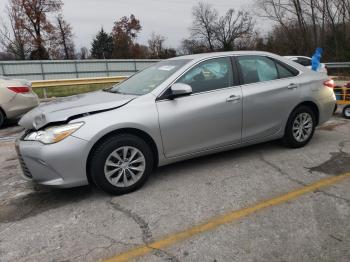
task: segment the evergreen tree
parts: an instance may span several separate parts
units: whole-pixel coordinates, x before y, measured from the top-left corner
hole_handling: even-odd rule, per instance
[[[99,59],[110,59],[112,55],[113,49],[113,40],[112,36],[106,33],[102,27],[101,29],[97,34],[95,38],[92,43],[91,54],[92,58]]]

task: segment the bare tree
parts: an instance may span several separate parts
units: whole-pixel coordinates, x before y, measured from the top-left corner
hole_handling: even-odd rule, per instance
[[[10,0],[7,9],[10,22],[12,27],[13,35],[12,42],[16,44],[17,47],[21,47],[23,41],[31,45],[30,59],[49,59],[49,54],[46,45],[46,41],[50,41],[50,38],[55,28],[48,17],[52,14],[59,12],[62,7],[62,0]],[[23,54],[21,56],[23,59]]]
[[[158,34],[156,34],[153,32],[150,39],[148,41],[148,46],[150,54],[150,58],[160,58],[160,57],[164,51],[164,41],[167,39],[163,36]]]
[[[30,37],[26,30],[20,27],[17,23],[18,19],[16,10],[12,8],[6,7],[6,11],[8,18],[8,23],[5,22],[3,16],[0,20],[0,46],[7,52],[16,59],[23,60],[27,58],[31,52]]]
[[[89,55],[89,51],[88,48],[84,47],[81,47],[80,50],[78,57],[79,59],[83,60],[88,59]]]
[[[235,12],[235,9],[229,9],[225,15],[220,18],[215,27],[215,35],[217,40],[220,44],[220,49],[228,51],[234,49],[235,45],[235,40],[245,38],[250,38],[253,33],[254,23],[252,17],[248,12],[242,11]]]
[[[218,14],[217,10],[210,5],[202,2],[199,2],[195,7],[194,5],[192,12],[193,20],[193,24],[190,28],[191,33],[193,38],[201,42],[205,43],[209,50],[210,51],[214,51],[216,38],[215,37],[215,26],[218,18]]]
[[[181,45],[179,52],[180,54],[185,55],[201,53],[207,52],[208,50],[208,49],[204,43],[193,39],[183,39]]]
[[[269,19],[275,22],[274,30],[270,32],[270,41],[274,49],[283,50],[288,50],[297,54],[304,54],[311,55],[316,47],[324,47],[326,57],[332,57],[332,60],[345,60],[347,55],[350,59],[349,45],[350,37],[350,0],[255,0],[259,6],[261,11],[260,15]]]
[[[62,15],[61,14],[56,17],[56,24],[57,22],[56,28],[54,34],[55,39],[58,50],[59,58],[63,57],[65,59],[73,59],[75,55],[74,54],[74,49],[73,36],[72,29],[71,25],[64,20]]]

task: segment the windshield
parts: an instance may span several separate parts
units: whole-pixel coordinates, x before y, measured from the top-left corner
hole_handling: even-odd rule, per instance
[[[149,93],[157,87],[178,70],[190,61],[190,59],[181,59],[177,60],[167,60],[159,62],[137,73],[131,77],[107,90],[107,91],[117,93],[127,94],[134,95],[143,95]]]

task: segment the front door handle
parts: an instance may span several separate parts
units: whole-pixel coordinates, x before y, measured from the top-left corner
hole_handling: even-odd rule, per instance
[[[240,96],[232,95],[226,99],[226,102],[233,102],[238,101],[242,98]]]
[[[290,84],[286,87],[289,89],[294,89],[298,88],[298,85],[293,83],[291,84]]]

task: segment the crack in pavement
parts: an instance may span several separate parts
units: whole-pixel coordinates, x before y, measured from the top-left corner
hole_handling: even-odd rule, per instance
[[[346,202],[350,205],[350,199],[344,198],[336,195],[332,193],[326,192],[321,190],[317,190],[314,192],[319,192],[323,194],[337,199],[342,200]]]
[[[293,178],[286,172],[281,168],[275,164],[269,161],[263,156],[262,152],[260,152],[259,155],[260,160],[277,171],[279,173],[291,181],[298,184],[302,186],[307,186],[307,184],[300,180]],[[342,200],[350,204],[350,199],[344,198],[339,196],[332,193],[327,192],[323,190],[315,190],[314,193],[318,192],[330,197],[337,199]]]
[[[84,257],[84,261],[87,261],[87,257],[96,250],[101,249],[107,251],[113,246],[118,244],[126,246],[135,246],[135,244],[119,241],[113,238],[101,233],[97,234],[86,230],[85,232],[90,235],[94,237],[103,238],[109,241],[109,245],[105,246],[94,247],[94,248],[88,250],[88,252],[86,252],[83,254],[77,256],[72,259],[72,261],[76,261],[78,259],[82,257]]]
[[[335,236],[331,234],[329,234],[330,237],[340,242],[344,241],[342,239]]]
[[[340,142],[339,141],[338,148],[339,146],[339,151],[343,153],[347,153],[348,152],[344,152],[344,148],[347,143],[350,143],[350,140],[344,140]]]
[[[123,207],[117,203],[114,203],[112,200],[108,202],[114,209],[122,213],[126,216],[134,221],[139,227],[142,233],[142,240],[146,247],[147,247],[153,250],[154,255],[167,261],[175,262],[179,262],[179,261],[176,256],[166,251],[152,247],[151,244],[154,240],[150,229],[148,224],[144,219],[134,212],[130,210]]]
[[[281,168],[273,163],[269,161],[263,156],[262,152],[259,152],[259,159],[266,164],[274,169],[279,173],[284,176],[289,180],[302,186],[306,186],[307,184],[302,181],[299,180],[292,177],[286,172]]]

